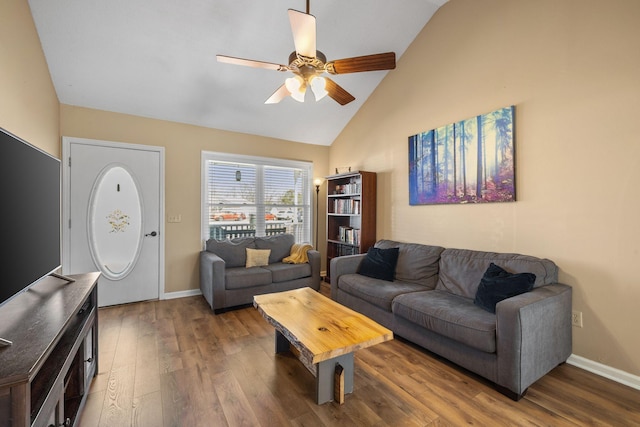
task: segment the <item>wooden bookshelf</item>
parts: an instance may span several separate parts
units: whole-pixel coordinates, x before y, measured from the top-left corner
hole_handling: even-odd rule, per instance
[[[327,272],[326,281],[330,281],[330,262],[333,257],[365,253],[375,244],[376,236],[376,172],[357,171],[347,173],[327,176],[327,216],[326,220],[327,240],[327,255],[326,264]]]

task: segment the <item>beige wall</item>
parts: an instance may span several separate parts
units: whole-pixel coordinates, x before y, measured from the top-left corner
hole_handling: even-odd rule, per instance
[[[167,223],[165,217],[165,292],[199,289],[198,254],[201,248],[200,223],[201,179],[201,154],[202,150],[307,161],[313,162],[315,176],[324,176],[328,166],[329,147],[297,143],[157,120],[84,108],[61,105],[61,135],[85,138],[165,147],[165,216],[181,215],[182,223]],[[324,212],[324,199],[321,191],[321,211]],[[320,236],[324,234],[324,224],[321,220]]]
[[[451,0],[439,10],[353,120],[331,146],[329,166],[352,165],[379,173],[377,237],[454,247],[494,251],[510,251],[551,258],[560,266],[560,280],[574,287],[573,308],[584,313],[584,329],[573,328],[575,354],[640,376],[640,341],[638,337],[640,290],[640,201],[637,190],[640,180],[640,3],[636,0],[573,0]],[[408,136],[509,105],[516,105],[516,164],[517,202],[486,205],[408,206]]]
[[[59,104],[28,4],[26,0],[1,0],[0,5],[0,126],[25,140],[57,157],[60,155],[59,132]]]

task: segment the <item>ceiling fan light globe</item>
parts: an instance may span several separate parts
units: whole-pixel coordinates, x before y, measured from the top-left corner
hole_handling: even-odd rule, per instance
[[[310,85],[315,97],[316,101],[319,101],[327,95],[328,93],[326,89],[326,81],[323,77],[313,76],[310,80]]]
[[[296,77],[291,77],[286,79],[285,81],[285,85],[288,91],[292,93],[298,91],[299,91],[300,87],[301,87],[301,83],[297,77],[296,79],[297,75]]]
[[[302,103],[304,102],[304,97],[305,93],[303,92],[297,91],[291,93],[291,97],[295,100]]]
[[[285,80],[285,86],[290,93],[293,99],[299,102],[304,102],[304,97],[306,90],[306,84],[303,79],[299,76],[294,76]]]

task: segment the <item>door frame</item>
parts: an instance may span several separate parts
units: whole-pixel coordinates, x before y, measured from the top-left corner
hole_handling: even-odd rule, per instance
[[[158,291],[158,296],[160,300],[166,299],[165,290],[165,185],[165,148],[160,146],[155,146],[82,138],[62,136],[62,189],[62,221],[61,225],[62,231],[62,266],[63,272],[68,271],[69,267],[70,253],[70,234],[69,230],[70,214],[70,195],[71,189],[69,164],[70,160],[70,145],[75,142],[90,145],[111,148],[144,150],[158,153],[160,161],[159,170],[159,201],[160,207],[158,227],[159,236]]]

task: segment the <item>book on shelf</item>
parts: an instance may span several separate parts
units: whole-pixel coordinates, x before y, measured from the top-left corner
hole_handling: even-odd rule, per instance
[[[335,199],[333,202],[333,213],[340,214],[354,214],[359,215],[361,210],[361,204],[360,200],[356,199]]]
[[[361,183],[358,181],[353,181],[349,183],[341,185],[337,185],[333,194],[343,194],[347,195],[360,194],[361,190]]]
[[[338,240],[349,244],[359,246],[360,244],[360,230],[358,229],[347,226],[338,226]]]
[[[336,256],[340,256],[353,255],[359,254],[359,249],[357,246],[347,245],[337,244],[336,252]]]

